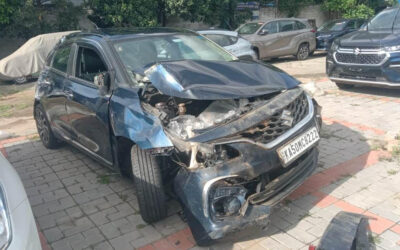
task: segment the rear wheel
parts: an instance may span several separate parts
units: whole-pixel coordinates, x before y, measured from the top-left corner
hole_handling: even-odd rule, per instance
[[[133,177],[136,190],[141,215],[144,221],[150,223],[158,221],[166,217],[167,215],[167,211],[166,198],[162,182],[161,165],[161,161],[154,156],[145,151],[141,150],[136,144],[131,149],[131,160]]]
[[[57,139],[54,135],[52,131],[44,110],[41,104],[37,104],[35,107],[35,119],[38,133],[41,140],[44,146],[49,149],[54,149],[59,147],[62,143],[62,142]]]
[[[27,82],[27,78],[25,77],[21,77],[14,79],[14,82],[17,84],[22,84]]]
[[[354,87],[354,85],[350,84],[341,83],[339,82],[335,82],[335,83],[339,89],[350,89]]]
[[[296,58],[299,60],[303,60],[307,59],[310,54],[309,45],[305,43],[300,45],[298,51],[296,55]]]

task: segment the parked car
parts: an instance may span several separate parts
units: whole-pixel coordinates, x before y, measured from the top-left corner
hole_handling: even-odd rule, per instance
[[[244,24],[237,29],[237,31],[242,37],[251,42],[256,53],[259,59],[277,58],[283,56],[294,55],[299,60],[303,60],[307,59],[309,55],[313,53],[316,48],[316,43],[315,30],[310,25],[307,20],[301,19],[290,18],[288,19],[275,19],[264,22],[252,22]]]
[[[361,30],[353,32],[335,40],[332,45],[326,59],[326,70],[329,77],[340,88],[349,88],[355,85],[369,85],[387,87],[400,87],[400,66],[399,62],[400,58],[400,19],[399,8],[388,8],[378,14]]]
[[[165,28],[140,28],[136,29],[105,29],[98,33],[82,33],[69,36],[54,50],[38,80],[34,105],[34,115],[40,137],[45,147],[56,148],[62,141],[66,141],[86,152],[110,168],[126,173],[132,172],[142,218],[147,222],[155,222],[167,216],[166,193],[169,183],[181,203],[196,241],[200,245],[206,245],[230,232],[252,224],[265,222],[271,212],[271,208],[299,186],[314,170],[317,164],[319,132],[321,123],[320,106],[299,87],[299,82],[275,67],[253,61],[241,61],[216,44],[196,33],[185,30]]]
[[[51,33],[39,35],[30,39],[17,50],[7,57],[0,60],[0,80],[11,81],[21,84],[38,75],[38,73],[44,68],[46,59],[48,55],[61,38],[76,31],[67,31],[63,32]]]
[[[256,60],[257,58],[255,52],[252,48],[251,43],[240,36],[239,36],[237,32],[233,31],[221,30],[202,30],[197,32],[201,34],[220,45],[240,59],[251,60]]]
[[[32,250],[42,250],[36,225],[30,205],[23,185],[16,171],[4,157],[0,152],[0,249],[15,250],[29,249]]]
[[[335,20],[329,21],[323,24],[318,30],[316,34],[317,44],[317,50],[325,51],[329,50],[332,44],[333,40],[344,35],[357,30],[367,21],[363,19],[337,19]]]

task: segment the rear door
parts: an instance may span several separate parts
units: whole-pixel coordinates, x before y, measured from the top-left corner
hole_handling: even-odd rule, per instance
[[[295,20],[280,20],[279,23],[279,33],[280,37],[279,44],[279,51],[277,52],[279,56],[289,55],[294,53],[294,48],[293,48],[295,43],[293,39],[304,31],[297,29],[296,22]]]
[[[99,49],[89,44],[79,43],[74,45],[76,48],[72,73],[65,85],[66,90],[70,95],[67,104],[68,120],[72,132],[74,144],[82,148],[108,164],[112,164],[112,159],[110,138],[109,115],[108,104],[109,106],[110,93],[102,93],[99,86],[95,84],[94,78],[101,73],[109,72],[110,66],[107,64],[104,56]]]
[[[65,90],[64,85],[67,78],[71,63],[73,50],[72,51],[71,43],[60,47],[55,51],[49,66],[48,70],[43,73],[40,80],[40,85],[45,86],[47,94],[41,99],[41,104],[44,108],[52,128],[57,134],[65,138],[70,138],[70,128],[68,123],[68,119],[66,107],[66,103],[68,96]]]

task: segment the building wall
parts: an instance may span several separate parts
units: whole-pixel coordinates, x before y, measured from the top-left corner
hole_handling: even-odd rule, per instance
[[[323,11],[322,10],[320,5],[309,5],[311,6],[306,6],[301,8],[297,17],[299,18],[314,19],[316,20],[316,23],[317,27],[321,26],[323,23],[329,20],[329,17],[327,13]],[[277,10],[277,8],[273,7],[264,7],[260,9],[259,16],[259,20],[264,21],[269,19],[287,17],[285,13],[282,13]]]

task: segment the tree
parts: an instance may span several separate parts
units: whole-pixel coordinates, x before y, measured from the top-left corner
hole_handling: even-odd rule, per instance
[[[9,24],[11,20],[13,14],[21,4],[21,1],[17,0],[0,0],[0,26],[3,26]]]

